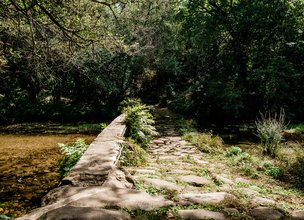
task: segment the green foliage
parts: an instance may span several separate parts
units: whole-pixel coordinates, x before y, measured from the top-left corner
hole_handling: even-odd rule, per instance
[[[304,187],[304,157],[298,157],[297,161],[292,164],[288,171],[292,175],[295,180],[295,181],[300,187]]]
[[[261,165],[265,174],[270,176],[274,178],[275,179],[277,179],[281,177],[283,173],[282,169],[280,167],[274,166],[272,162],[270,161],[262,161]]]
[[[304,124],[292,124],[288,126],[288,129],[291,129],[295,131],[296,132],[300,132],[304,133]]]
[[[191,98],[190,94],[186,94],[186,95],[181,94],[181,95],[176,96],[175,95],[173,100],[168,102],[168,105],[170,109],[176,113],[182,114],[185,115],[189,114],[189,113],[191,110],[193,104]]]
[[[238,156],[242,154],[242,149],[238,147],[234,146],[230,146],[226,153],[226,155],[227,157]]]
[[[268,109],[272,112],[278,111],[282,106],[289,112],[303,117],[301,99],[298,92],[303,95],[303,78],[302,74],[303,70],[303,48],[301,31],[303,19],[303,0],[289,1],[279,0],[271,5],[268,0],[254,1],[202,1],[194,0],[185,2],[177,17],[181,26],[179,39],[185,54],[185,78],[189,79],[185,90],[190,92],[195,114],[203,121],[211,120],[219,123],[227,119],[244,118],[252,118],[262,109]],[[183,81],[178,84],[179,88],[185,83]]]
[[[177,115],[176,119],[176,123],[179,130],[182,134],[188,133],[191,132],[196,132],[196,124],[194,120],[192,119],[186,119],[183,117],[179,115]]]
[[[127,127],[126,136],[132,139],[137,143],[143,147],[145,147],[149,144],[152,137],[153,136],[157,134],[155,127],[153,126],[154,122],[152,114],[148,111],[151,109],[147,106],[143,104],[138,104],[134,106],[125,107],[124,109],[124,113],[126,114],[125,122]]]
[[[224,143],[222,139],[218,136],[214,135],[211,133],[206,133],[192,132],[188,132],[183,135],[183,138],[196,146],[200,151],[208,153],[216,153],[221,151],[223,147]]]
[[[120,164],[123,166],[138,166],[145,165],[145,164],[147,160],[147,154],[145,150],[140,147],[140,146],[130,139],[125,143],[123,145],[122,152],[120,158]]]
[[[9,214],[8,214],[0,214],[0,220],[10,220],[15,218],[11,215]]]
[[[100,123],[100,127],[102,130],[106,128],[107,127],[107,123]]]
[[[142,103],[140,99],[134,99],[128,98],[124,100],[120,103],[119,107],[120,109],[121,110],[125,110],[123,109],[129,107],[133,107],[137,106],[142,105]]]
[[[73,144],[69,145],[64,144],[60,143],[58,144],[63,155],[61,159],[59,160],[57,165],[59,174],[63,177],[65,177],[70,171],[80,158],[87,148],[88,147],[83,139],[77,139]]]
[[[258,174],[255,168],[255,166],[253,160],[252,155],[246,152],[243,152],[240,148],[235,146],[231,146],[228,150],[227,148],[226,157],[227,157],[231,158],[229,160],[236,168],[239,172],[245,175],[249,176],[253,178],[257,178],[258,176]]]
[[[256,125],[258,134],[257,134],[260,139],[263,148],[263,152],[268,155],[275,157],[277,149],[283,139],[283,132],[286,128],[285,115],[283,110],[281,110],[279,115],[278,117],[276,113],[273,117],[269,114],[261,115],[260,119],[256,119]]]
[[[155,220],[166,219],[168,210],[170,208],[166,207],[168,208],[159,208],[152,211],[138,210],[130,211],[132,210],[124,209],[124,211],[126,211],[130,214],[132,219],[137,220]]]

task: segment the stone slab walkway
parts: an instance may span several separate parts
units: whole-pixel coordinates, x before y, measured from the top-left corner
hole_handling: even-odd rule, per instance
[[[158,115],[156,118],[156,126],[159,136],[155,138],[148,148],[148,162],[146,166],[142,167],[130,167],[126,168],[133,176],[138,186],[142,187],[148,192],[163,195],[174,202],[174,206],[170,209],[175,211],[173,214],[168,211],[166,219],[213,219],[217,220],[232,219],[258,219],[262,220],[275,219],[297,219],[299,214],[304,212],[298,211],[288,216],[274,208],[277,202],[273,199],[265,198],[258,191],[249,187],[251,181],[239,175],[234,176],[226,175],[225,164],[220,163],[214,164],[205,153],[201,152],[194,146],[188,142],[182,139],[175,126],[175,122],[169,112],[165,109],[158,109]],[[245,213],[241,206],[245,203],[251,211]],[[241,197],[238,195],[246,195]],[[242,187],[238,186],[245,185]]]
[[[284,213],[274,208],[276,200],[272,198],[264,198],[257,189],[249,186],[250,180],[240,176],[231,176],[226,174],[224,163],[214,163],[208,159],[207,155],[199,151],[196,147],[185,141],[177,131],[172,117],[166,109],[158,109],[158,115],[156,119],[156,127],[159,134],[148,147],[148,163],[142,167],[127,167],[121,168],[116,166],[120,150],[119,143],[122,139],[108,134],[101,136],[93,144],[93,148],[84,154],[85,161],[79,163],[69,177],[64,180],[67,184],[50,192],[43,200],[43,207],[19,219],[47,219],[51,220],[76,219],[148,219],[147,215],[152,219],[212,219],[216,220],[237,219],[258,219],[262,220],[275,219],[304,219],[304,213],[300,210],[295,210],[288,216]],[[242,203],[249,205],[250,212],[243,213]],[[117,128],[110,128],[115,133]],[[121,127],[121,120],[117,125]],[[114,147],[109,147],[114,142]],[[161,211],[165,212],[158,215]],[[101,142],[104,144],[98,146]]]

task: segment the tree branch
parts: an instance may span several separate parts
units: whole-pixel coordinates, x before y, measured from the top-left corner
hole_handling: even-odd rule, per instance
[[[115,19],[115,20],[119,20],[118,19],[112,7],[112,5],[116,4],[117,3],[112,3],[112,4],[105,2],[97,0],[90,0],[93,2],[101,4],[107,6],[109,8]]]

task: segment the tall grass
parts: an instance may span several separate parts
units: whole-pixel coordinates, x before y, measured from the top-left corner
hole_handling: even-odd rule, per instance
[[[263,153],[270,156],[275,157],[276,155],[277,150],[280,145],[280,144],[283,139],[283,131],[287,128],[287,124],[285,118],[285,113],[283,109],[281,109],[279,114],[275,113],[273,117],[270,113],[260,114],[260,118],[257,119],[255,123],[257,128],[257,135],[260,139],[261,144],[263,148]]]

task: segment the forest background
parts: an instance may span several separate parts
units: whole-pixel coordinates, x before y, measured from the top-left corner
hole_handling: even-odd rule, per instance
[[[77,121],[93,121],[102,118],[112,119],[118,112],[117,108],[122,99],[137,97],[150,104],[161,103],[179,113],[196,118],[199,123],[209,122],[221,124],[255,119],[260,112],[279,112],[282,107],[289,119],[304,120],[304,32],[304,2],[300,0],[278,0],[274,1],[262,0],[140,0],[103,0],[1,0],[0,5],[0,124],[40,121],[68,122]]]

